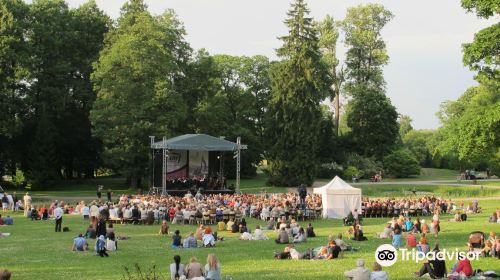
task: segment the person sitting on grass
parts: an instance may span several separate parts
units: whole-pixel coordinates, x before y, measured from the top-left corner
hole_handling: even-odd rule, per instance
[[[381,239],[386,239],[391,238],[392,232],[391,224],[389,222],[385,228],[384,228],[383,232],[377,234],[377,237]]]
[[[170,264],[170,268],[171,280],[175,280],[183,278],[186,279],[185,276],[185,268],[183,264],[181,264],[181,257],[178,255],[176,255],[172,258],[174,259],[174,263]]]
[[[347,279],[354,280],[370,280],[370,277],[371,273],[369,269],[365,268],[365,263],[363,259],[358,259],[356,263],[357,267],[349,271],[344,271],[344,275]]]
[[[189,236],[184,240],[183,247],[186,248],[197,248],[197,241],[195,237],[193,232],[191,232],[187,235]]]
[[[105,257],[103,256],[109,257],[109,256],[106,252],[106,248],[105,239],[104,235],[101,235],[96,241],[95,249],[96,251],[96,255],[98,256]]]
[[[8,215],[7,216],[7,217],[3,219],[3,224],[7,226],[9,225],[13,225],[13,218]],[[0,214],[0,218],[1,220],[1,216]]]
[[[217,225],[218,226],[218,230],[221,231],[227,230],[226,229],[226,225],[224,221],[222,220],[220,220]]]
[[[301,227],[300,227],[298,232],[296,236],[294,237],[293,242],[294,243],[299,243],[306,242],[307,239],[306,234],[303,228]]]
[[[309,223],[307,228],[306,231],[307,237],[311,238],[316,237],[316,235],[314,231],[314,229],[311,223]]]
[[[334,240],[337,245],[338,246],[339,246],[342,251],[356,251],[360,248],[354,248],[350,245],[345,242],[344,243],[343,237],[341,233],[340,233],[336,236],[338,237]],[[333,238],[330,238],[330,240],[333,240]]]
[[[256,228],[252,236],[252,240],[267,240],[269,239],[265,233],[261,230],[260,226],[256,226]]]
[[[182,238],[179,230],[176,230],[173,236],[172,237],[172,248],[182,248],[181,240]]]
[[[86,231],[85,236],[88,239],[96,239],[97,237],[96,231],[93,224],[91,222],[88,227]]]
[[[0,269],[0,280],[9,280],[11,279],[11,275],[12,273],[8,270],[4,269]]]
[[[271,217],[268,222],[266,228],[268,230],[273,230],[276,226],[276,222],[274,218],[275,217]]]
[[[193,256],[192,258],[191,256],[190,262],[186,267],[186,277],[187,279],[191,279],[197,277],[202,277],[204,273],[202,265],[198,262],[197,258]]]
[[[82,234],[79,234],[73,241],[72,251],[87,251],[88,249],[88,244],[86,240],[83,236]]]
[[[462,255],[459,255],[458,260],[458,262],[454,265],[452,269],[451,274],[452,279],[462,279],[466,277],[470,277],[472,275],[473,271],[470,261],[468,258]]]
[[[328,260],[333,259],[335,259],[339,258],[339,255],[341,251],[341,248],[337,245],[335,241],[334,242],[333,240],[329,242],[327,250],[328,250],[328,254],[326,258]]]
[[[207,257],[207,263],[205,266],[205,279],[214,280],[220,280],[222,279],[220,265],[215,255],[210,253]]]
[[[397,249],[401,247],[402,247],[401,236],[401,234],[398,228],[394,232],[392,240],[392,245]]]
[[[421,232],[422,234],[426,234],[429,233],[429,227],[426,223],[424,219],[421,222]]]
[[[413,223],[412,231],[415,233],[421,233],[421,225],[422,225],[420,220],[421,219],[417,217],[417,218],[414,224]]]
[[[437,258],[433,259],[435,260],[425,260],[423,265],[420,271],[413,274],[416,275],[414,276],[421,277],[426,274],[429,274],[429,277],[433,279],[437,279],[446,277],[446,264],[444,260],[440,260]],[[433,251],[437,254],[440,250],[439,251],[439,246],[437,243]]]
[[[417,246],[417,250],[418,252],[422,252],[423,254],[427,254],[430,250],[427,239],[423,233],[418,245]]]
[[[159,231],[159,235],[168,235],[169,233],[169,227],[166,220],[163,220],[162,223],[161,227]]]
[[[205,230],[203,237],[203,245],[206,247],[214,247],[215,245],[215,238],[210,227],[207,227]]]
[[[373,270],[370,275],[370,280],[388,280],[388,277],[387,272],[383,271],[381,265],[376,262],[374,262],[373,265]]]
[[[407,217],[404,223],[405,227],[405,231],[407,231],[407,232],[412,230],[413,226],[413,222],[411,221],[411,217]]]
[[[278,238],[274,241],[279,244],[288,244],[289,242],[289,238],[288,234],[285,229],[286,228],[281,228],[279,231]]]
[[[416,237],[411,231],[409,232],[408,233],[406,239],[407,247],[410,248],[416,248],[417,246],[417,242]]]

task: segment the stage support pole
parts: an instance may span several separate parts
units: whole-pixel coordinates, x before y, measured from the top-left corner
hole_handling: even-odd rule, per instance
[[[153,188],[154,186],[154,164],[154,159],[155,151],[154,146],[155,136],[149,136],[150,138],[151,159],[151,165],[150,169],[151,173],[150,178],[150,190],[152,186]]]
[[[236,158],[237,156],[236,163],[236,193],[240,194],[240,178],[241,160],[241,137],[237,137],[237,153]]]
[[[162,191],[162,195],[165,195],[166,193],[166,189],[167,171],[167,156],[168,158],[167,152],[166,141],[166,137],[163,137],[162,148]]]

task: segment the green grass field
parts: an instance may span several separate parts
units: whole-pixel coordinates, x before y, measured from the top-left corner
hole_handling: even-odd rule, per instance
[[[180,254],[184,263],[192,256],[197,256],[204,264],[208,253],[215,253],[221,262],[223,277],[230,276],[235,279],[342,279],[343,271],[354,266],[357,258],[364,258],[370,265],[374,260],[374,250],[381,244],[389,241],[374,238],[375,233],[381,231],[387,219],[383,218],[368,219],[364,221],[364,229],[369,240],[364,242],[349,241],[356,247],[360,247],[360,252],[344,253],[341,259],[326,261],[303,260],[299,261],[273,259],[273,252],[282,250],[285,246],[275,244],[272,239],[276,236],[274,232],[267,232],[271,240],[265,241],[241,241],[237,239],[238,235],[225,232],[218,232],[228,240],[219,243],[216,248],[182,249],[175,250],[170,247],[171,241],[169,237],[157,236],[158,226],[136,225],[117,225],[115,230],[119,236],[129,236],[130,240],[118,241],[119,251],[111,252],[109,258],[96,257],[92,252],[80,253],[70,251],[73,237],[85,230],[87,223],[79,216],[64,216],[63,226],[68,226],[72,232],[62,233],[53,233],[54,221],[31,221],[18,214],[14,214],[15,226],[0,227],[1,232],[10,232],[11,236],[0,239],[1,268],[7,268],[13,272],[13,279],[45,279],[49,280],[60,279],[124,279],[125,267],[133,268],[136,263],[145,271],[156,265],[157,271],[168,277],[168,266],[175,254]],[[450,216],[443,216],[442,231],[439,237],[441,247],[454,250],[454,248],[466,249],[466,242],[469,232],[476,230],[500,232],[500,225],[487,223],[487,216],[500,205],[500,200],[489,200],[479,202],[485,210],[484,214],[471,215],[468,221],[463,223],[445,222]],[[345,233],[346,229],[339,220],[318,220],[313,223],[318,237],[309,239],[307,243],[296,246],[300,251],[324,245],[329,234]],[[399,262],[395,265],[385,269],[389,273],[390,279],[412,279],[411,273],[417,270],[420,265],[412,262]],[[474,268],[480,268],[484,270],[500,268],[500,260],[485,258],[472,262]],[[190,231],[196,230],[194,225],[173,225],[171,230],[179,229],[183,237]],[[260,221],[249,219],[249,228],[254,229],[257,224],[264,224]],[[431,244],[436,243],[433,235],[430,239]],[[452,263],[448,261],[447,266],[451,267]]]

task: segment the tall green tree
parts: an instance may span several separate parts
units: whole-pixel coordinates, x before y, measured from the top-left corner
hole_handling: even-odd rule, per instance
[[[392,19],[393,15],[380,4],[369,4],[349,8],[346,17],[342,23],[342,28],[345,34],[345,44],[348,49],[346,55],[346,81],[345,90],[351,98],[347,119],[347,124],[351,130],[350,135],[356,144],[357,152],[366,157],[373,157],[380,160],[393,149],[399,137],[397,119],[398,115],[395,108],[385,94],[385,82],[382,67],[388,63],[389,57],[387,53],[385,43],[381,35],[382,28]]]
[[[347,115],[347,124],[352,129],[350,135],[356,144],[356,148],[359,153],[367,157],[374,157],[380,161],[383,157],[391,152],[395,147],[396,141],[399,137],[399,127],[397,121],[398,115],[395,108],[385,94],[381,93],[376,90],[368,90],[357,93],[356,97],[350,103],[350,110]]]
[[[103,140],[104,150],[102,157],[106,165],[125,175],[134,186],[140,187],[142,178],[146,177],[148,166],[149,135],[174,135],[178,129],[178,125],[185,118],[186,107],[181,94],[176,91],[173,81],[180,71],[179,66],[178,55],[173,47],[180,47],[173,44],[171,34],[165,30],[176,27],[164,19],[172,15],[154,18],[147,12],[145,4],[141,1],[131,1],[124,5],[116,30],[108,35],[105,47],[100,56],[91,77],[98,95],[91,113],[91,119],[94,127],[93,134]]]
[[[348,49],[346,55],[346,91],[353,96],[367,88],[373,88],[380,89],[384,88],[385,84],[382,67],[388,63],[389,57],[387,53],[386,46],[381,34],[383,28],[393,17],[392,13],[379,4],[369,4],[348,8],[346,16],[342,23],[342,29],[345,34],[345,44]]]
[[[277,55],[282,60],[271,67],[272,96],[270,104],[270,125],[268,129],[272,145],[270,149],[270,168],[271,182],[280,185],[291,186],[303,183],[313,183],[317,170],[317,161],[318,137],[320,129],[321,113],[319,104],[325,98],[331,84],[326,66],[322,60],[318,44],[319,40],[317,31],[313,25],[312,18],[308,16],[309,10],[303,0],[296,0],[291,6],[285,22],[289,30],[288,35],[281,37],[283,44],[277,51]]]
[[[340,62],[337,56],[337,43],[339,36],[339,23],[334,21],[333,17],[327,15],[323,21],[316,24],[319,32],[319,46],[323,56],[323,60],[327,66],[330,78],[333,82],[332,87],[332,94],[330,97],[330,101],[334,100],[335,112],[335,130],[337,137],[340,132],[340,97],[343,84],[345,79],[343,66],[340,66]]]
[[[16,148],[16,144],[20,133],[20,118],[26,108],[24,100],[27,87],[21,81],[26,78],[29,54],[26,40],[24,33],[27,28],[29,13],[29,7],[22,1],[0,0],[0,180],[6,172],[15,173],[17,159],[19,152]]]

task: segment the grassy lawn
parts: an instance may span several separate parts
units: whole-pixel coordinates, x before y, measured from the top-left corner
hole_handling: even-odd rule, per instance
[[[14,272],[13,279],[48,279],[123,279],[124,267],[132,268],[137,263],[144,271],[155,265],[163,275],[168,276],[168,266],[175,254],[181,255],[184,264],[190,256],[195,256],[204,264],[209,253],[215,253],[221,262],[223,277],[230,275],[235,279],[342,279],[343,271],[354,266],[357,258],[364,258],[369,265],[374,261],[374,250],[386,241],[373,238],[374,234],[382,230],[387,219],[383,218],[366,219],[364,229],[369,240],[364,242],[349,241],[353,245],[360,248],[359,252],[344,254],[341,259],[328,261],[319,261],[304,260],[298,261],[273,259],[273,252],[282,250],[285,246],[275,244],[272,239],[277,235],[273,232],[267,232],[271,240],[265,241],[241,241],[237,239],[238,235],[225,232],[218,232],[228,240],[220,243],[216,248],[206,248],[182,250],[170,248],[171,238],[156,235],[159,226],[133,225],[117,225],[115,230],[119,236],[129,236],[130,240],[118,241],[119,251],[110,252],[110,258],[100,258],[90,252],[78,253],[70,251],[73,237],[85,230],[87,223],[79,216],[64,216],[63,226],[68,226],[72,232],[62,233],[53,233],[54,221],[31,221],[14,213],[15,222],[14,226],[0,228],[2,232],[11,232],[10,237],[0,239],[0,254],[2,258],[0,267],[7,268]],[[466,249],[466,242],[469,232],[476,230],[500,232],[500,225],[487,223],[487,216],[500,205],[500,200],[480,201],[485,213],[469,216],[469,221],[462,223],[445,222],[450,216],[443,216],[442,231],[439,237],[440,247],[454,250],[455,248]],[[345,233],[346,229],[339,220],[320,220],[313,222],[318,237],[309,239],[307,243],[296,246],[300,251],[324,245],[329,234]],[[418,270],[419,264],[399,261],[396,265],[383,269],[389,272],[390,279],[412,279],[411,273]],[[485,270],[500,268],[500,260],[484,258],[472,263],[473,267]],[[183,238],[190,231],[196,230],[194,225],[173,225],[171,230],[179,229]],[[254,229],[257,224],[264,224],[260,221],[249,219],[249,228]],[[429,236],[431,244],[435,243],[435,237]],[[451,267],[452,263],[448,261],[447,268]]]
[[[492,186],[458,186],[436,185],[386,185],[382,184],[360,185],[356,185],[355,188],[361,188],[364,196],[375,197],[400,197],[413,196],[413,191],[417,191],[417,196],[428,195],[433,195],[442,197],[459,198],[488,197],[500,197],[500,188]]]

